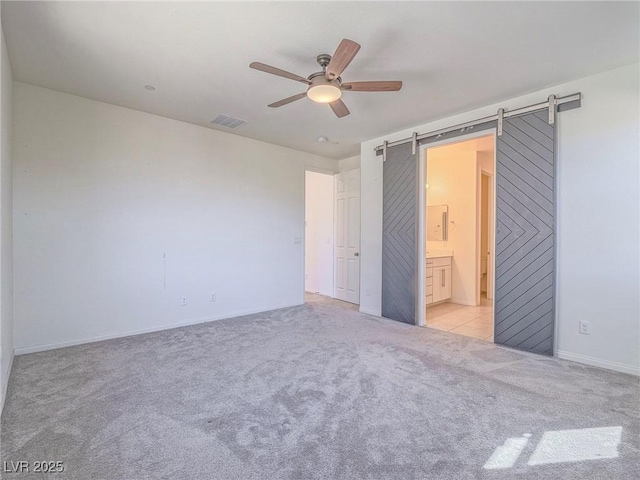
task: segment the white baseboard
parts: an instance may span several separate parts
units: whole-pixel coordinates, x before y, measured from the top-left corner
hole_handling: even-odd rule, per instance
[[[15,349],[15,355],[21,355],[40,352],[84,344],[97,342],[119,338],[173,329],[193,325],[248,315],[301,305],[298,303],[294,304],[290,304],[271,306],[264,308],[260,308],[226,314],[214,317],[209,317],[191,320],[184,322],[173,324],[129,331],[106,335],[85,338],[64,342],[26,347],[23,347]]]
[[[1,394],[0,403],[0,416],[2,412],[4,407],[7,390],[9,380],[12,368],[13,361],[15,356],[15,351],[12,351],[12,354],[10,358],[8,367],[4,373],[2,377],[2,385],[0,385],[0,396]]]
[[[365,308],[360,307],[359,310],[359,312],[370,315],[378,317],[381,317],[381,313],[377,311],[371,310],[369,310]]]
[[[640,376],[640,367],[603,360],[596,358],[587,356],[558,350],[556,354],[558,358],[607,369],[638,376]]]

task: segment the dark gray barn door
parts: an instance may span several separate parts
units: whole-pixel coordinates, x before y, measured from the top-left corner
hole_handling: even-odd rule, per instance
[[[388,148],[383,170],[383,224],[382,259],[382,316],[406,323],[414,324],[416,315],[416,291],[417,287],[416,266],[417,242],[416,238],[417,210],[417,167],[416,156],[412,154],[411,143]]]
[[[494,337],[496,343],[541,354],[553,355],[554,337],[554,307],[555,247],[554,242],[555,202],[555,126],[548,123],[547,110],[505,119],[503,123],[503,134],[497,137],[496,238],[495,332]]]

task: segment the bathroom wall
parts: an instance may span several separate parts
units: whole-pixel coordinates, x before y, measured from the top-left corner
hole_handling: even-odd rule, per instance
[[[495,162],[494,149],[488,151],[478,151],[477,154],[478,164],[483,171],[494,174],[495,168]]]

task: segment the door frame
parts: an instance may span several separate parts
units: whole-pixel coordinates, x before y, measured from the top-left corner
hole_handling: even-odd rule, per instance
[[[493,158],[494,174],[497,164],[496,160],[497,154],[497,128],[493,127],[439,141],[432,142],[419,145],[418,166],[418,174],[419,180],[416,185],[418,197],[418,217],[417,221],[418,237],[417,261],[418,289],[417,295],[418,301],[418,314],[416,326],[427,326],[426,317],[426,298],[425,294],[426,272],[426,198],[427,194],[425,186],[427,161],[427,152],[429,148],[460,143],[476,138],[493,135],[494,145],[494,153]],[[495,221],[496,215],[496,189],[493,188],[493,210],[494,220],[492,252],[495,252],[496,225]],[[495,293],[492,300],[492,309],[494,313],[494,324],[495,322]],[[479,244],[479,229],[476,225],[476,244]],[[494,260],[493,265],[493,273],[494,283],[496,273]]]

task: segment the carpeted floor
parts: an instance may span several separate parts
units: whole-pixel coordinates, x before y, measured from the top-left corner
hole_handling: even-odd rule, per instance
[[[1,460],[5,462],[63,460],[66,471],[54,475],[4,473],[1,478],[104,479],[133,480],[156,479],[207,480],[306,479],[635,479],[640,478],[639,378],[510,350],[480,340],[363,315],[339,302],[313,295],[304,306],[149,334],[16,357],[1,425]]]

